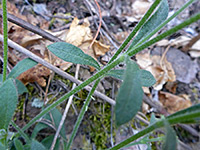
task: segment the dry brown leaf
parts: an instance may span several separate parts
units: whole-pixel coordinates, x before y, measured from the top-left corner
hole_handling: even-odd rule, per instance
[[[172,64],[168,62],[166,58],[163,59],[162,60],[160,56],[153,55],[155,56],[150,56],[150,54],[146,53],[142,54],[142,53],[136,55],[137,62],[141,68],[147,70],[151,72],[155,78],[157,82],[156,83],[154,86],[155,89],[157,90],[161,90],[164,84],[169,81],[171,82],[175,81],[176,77],[173,69],[171,65]]]
[[[17,79],[21,81],[23,84],[27,85],[28,83],[37,82],[40,86],[45,87],[46,85],[46,81],[44,77],[46,77],[50,75],[50,70],[47,68],[39,64],[34,67],[28,70],[17,77]]]
[[[75,17],[70,27],[70,29],[68,33],[65,41],[74,45],[78,47],[85,53],[89,55],[95,59],[96,61],[97,59],[97,57],[100,56],[105,55],[105,54],[109,49],[110,46],[105,45],[101,43],[100,42],[95,40],[95,41],[91,48],[90,47],[91,42],[92,44],[93,37],[91,31],[89,27],[90,25],[88,20],[86,19],[82,25],[78,25],[79,21],[78,18]],[[93,73],[94,69],[93,66],[92,68],[91,66],[90,69]]]
[[[152,2],[141,0],[135,0],[135,1],[132,5],[132,6],[134,17],[139,18],[141,18],[150,7],[152,4]]]
[[[160,101],[169,113],[171,114],[183,109],[190,107],[192,104],[188,96],[186,95],[177,96],[166,92],[160,91],[159,94],[159,99]]]

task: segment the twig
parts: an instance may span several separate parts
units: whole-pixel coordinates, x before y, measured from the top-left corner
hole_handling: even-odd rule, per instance
[[[95,41],[99,33],[101,28],[102,18],[101,9],[97,1],[98,0],[94,0],[98,8],[99,16],[99,24],[98,29],[95,36],[92,41],[89,47],[91,50],[91,48]]]
[[[48,68],[52,70],[63,77],[70,80],[71,81],[77,84],[81,84],[83,82],[81,81],[80,81],[74,78],[74,77],[63,71],[51,64],[34,54],[21,46],[9,39],[8,40],[8,45],[18,51],[26,55],[30,58],[43,65]],[[106,101],[112,105],[115,105],[115,101],[112,99],[101,93],[97,91],[95,91],[94,94],[95,95]],[[90,86],[86,86],[85,88],[88,92],[89,90],[90,92],[91,88]],[[3,37],[0,33],[0,40],[1,42],[3,41]]]
[[[33,25],[13,15],[8,13],[8,15],[7,16],[9,21],[13,23],[18,25],[19,26],[35,33],[42,36],[44,38],[54,42],[61,42],[62,40],[45,31],[36,26]],[[0,8],[0,17],[2,17],[1,14],[2,14],[2,10]]]
[[[58,136],[61,130],[67,115],[69,109],[72,103],[73,99],[73,94],[72,97],[71,95],[67,104],[61,120],[58,128],[54,137],[50,150],[53,150],[55,146]],[[77,64],[76,69],[75,78],[78,79],[78,74],[80,66],[81,65]],[[74,82],[72,89],[73,89],[77,86],[76,85]]]
[[[185,46],[184,47],[182,50],[185,52],[187,52],[189,49],[190,48],[200,39],[200,32],[199,34],[191,39],[189,43]]]

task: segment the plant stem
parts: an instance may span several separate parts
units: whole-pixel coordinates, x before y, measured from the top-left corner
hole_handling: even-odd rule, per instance
[[[47,107],[39,114],[30,121],[27,125],[23,127],[23,131],[27,129],[32,125],[39,119],[42,117],[52,109],[63,102],[64,101],[72,95],[84,88],[84,87],[88,85],[94,81],[102,76],[113,68],[117,65],[124,61],[125,57],[123,54],[122,56],[121,56],[116,60],[110,64],[100,71],[93,76],[91,77],[87,80],[72,90],[56,101],[52,104]]]
[[[110,63],[118,57],[118,56],[122,51],[132,39],[139,30],[144,24],[152,13],[153,13],[155,9],[159,4],[161,1],[162,0],[156,0],[152,5],[144,16],[139,22],[135,28],[134,29],[125,40],[117,51],[108,63],[108,64]]]
[[[131,137],[127,139],[115,146],[110,149],[111,150],[117,150],[136,140],[141,137],[155,130],[156,129],[160,128],[164,126],[164,122],[165,121],[161,120],[156,122],[155,123],[141,131]],[[199,108],[198,108],[195,109],[187,112],[180,115],[175,116],[170,118],[170,116],[169,116],[166,118],[167,120],[170,124],[171,125],[183,122],[195,120],[193,119],[198,118],[200,117],[200,112]],[[199,107],[200,107],[200,105],[198,106]],[[193,105],[192,107],[194,108]]]
[[[91,98],[94,92],[100,81],[100,79],[98,79],[95,83],[92,89],[87,97],[86,101],[85,101],[80,113],[76,122],[74,126],[74,128],[71,135],[70,139],[67,146],[67,150],[69,150],[76,134],[77,134],[78,129],[84,116],[84,115],[88,108],[89,104],[91,100]]]
[[[161,34],[149,41],[136,48],[134,48],[130,49],[130,50],[127,54],[130,56],[132,56],[141,51],[149,46],[154,44],[159,41],[172,34],[185,27],[199,20],[200,18],[200,13],[199,13],[194,16],[188,19],[182,23],[176,26],[165,32]]]
[[[3,83],[6,79],[7,71],[7,61],[8,57],[7,59],[8,55],[7,57],[8,49],[8,36],[7,29],[8,31],[7,26],[7,0],[2,0],[3,14],[3,35],[4,39],[3,44],[3,50],[4,48],[3,56],[4,60],[3,58]]]
[[[11,120],[11,125],[15,128],[24,139],[27,143],[30,143],[30,139],[29,138],[17,125],[12,121]]]
[[[177,16],[186,8],[195,1],[197,0],[190,0],[171,16],[160,25],[154,30],[146,37],[143,39],[132,48],[135,48],[142,44],[146,41],[156,33],[168,23]]]

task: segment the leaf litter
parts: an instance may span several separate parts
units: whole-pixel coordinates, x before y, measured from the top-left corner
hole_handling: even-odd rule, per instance
[[[186,82],[187,85],[193,81],[198,70],[194,71],[189,70],[186,75],[181,75],[177,73],[182,71],[177,71],[177,64],[174,65],[174,62],[168,59],[172,55],[171,52],[164,57],[163,58],[163,54],[159,55],[150,55],[149,53],[141,54],[136,55],[137,62],[142,69],[146,69],[153,74],[157,81],[156,85],[153,88],[159,91],[159,99],[163,106],[167,109],[169,113],[172,113],[185,108],[191,106],[192,102],[187,94],[181,95],[176,93],[176,86],[177,82]],[[89,22],[85,21],[82,25],[79,25],[79,20],[75,18],[69,30],[65,30],[58,32],[51,32],[48,28],[49,24],[46,22],[40,24],[42,28],[65,41],[73,44],[79,47],[86,53],[96,59],[99,56],[103,56],[109,50],[109,46],[105,45],[99,41],[95,41],[95,42],[91,49],[88,48],[93,38],[91,31]],[[64,70],[70,67],[72,64],[61,60],[49,53],[46,48],[47,44],[48,45],[52,43],[48,41],[39,36],[32,33],[13,24],[9,23],[10,38],[22,45],[26,47],[39,56]],[[24,80],[24,84],[36,81],[40,86],[45,86],[46,81],[46,77],[50,74],[49,70],[38,65],[35,69],[30,70],[22,75],[21,74],[18,78],[21,76],[21,80]],[[143,15],[150,5],[150,1],[146,1],[136,0],[131,7],[134,8],[134,13],[130,14],[123,10],[120,15],[125,17],[129,23],[133,20],[133,22],[138,22],[139,18]],[[161,44],[157,44],[158,47],[164,47],[170,45],[177,48],[183,47],[190,41],[193,36],[187,34],[174,39],[173,42],[167,39],[163,40]],[[36,25],[42,20],[40,18],[39,22],[36,18],[29,14],[30,17],[26,17],[20,14],[16,7],[8,3],[9,11],[15,15]],[[199,58],[199,40],[189,50],[190,56],[194,58]],[[116,33],[123,37],[119,37],[119,41],[123,41],[123,38],[126,37],[129,31],[125,31],[123,32]],[[15,63],[24,58],[16,53],[16,57],[11,55],[11,56]],[[187,68],[193,68],[193,66],[198,68],[196,64],[191,63],[192,59],[186,59],[188,63]],[[151,92],[147,88],[144,92],[151,96]],[[34,76],[30,77],[29,72],[34,72]],[[168,85],[168,92],[165,91]],[[181,64],[186,65],[186,61]],[[184,78],[191,74],[189,78]],[[175,62],[177,58],[173,58]],[[138,3],[140,5],[135,5]],[[180,53],[175,53],[178,55]],[[91,68],[92,72],[94,70]],[[169,86],[171,83],[171,87]]]

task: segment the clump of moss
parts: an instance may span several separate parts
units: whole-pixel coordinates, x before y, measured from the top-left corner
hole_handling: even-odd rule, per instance
[[[108,148],[110,144],[111,130],[111,105],[107,103],[103,104],[95,101],[96,102],[92,101],[91,107],[89,107],[89,112],[91,112],[89,116],[88,115],[89,120],[89,124],[87,129],[85,130],[89,131],[89,135],[91,140],[91,142],[93,142],[96,147],[96,149],[103,149]],[[115,133],[113,133],[113,136],[115,136]]]

